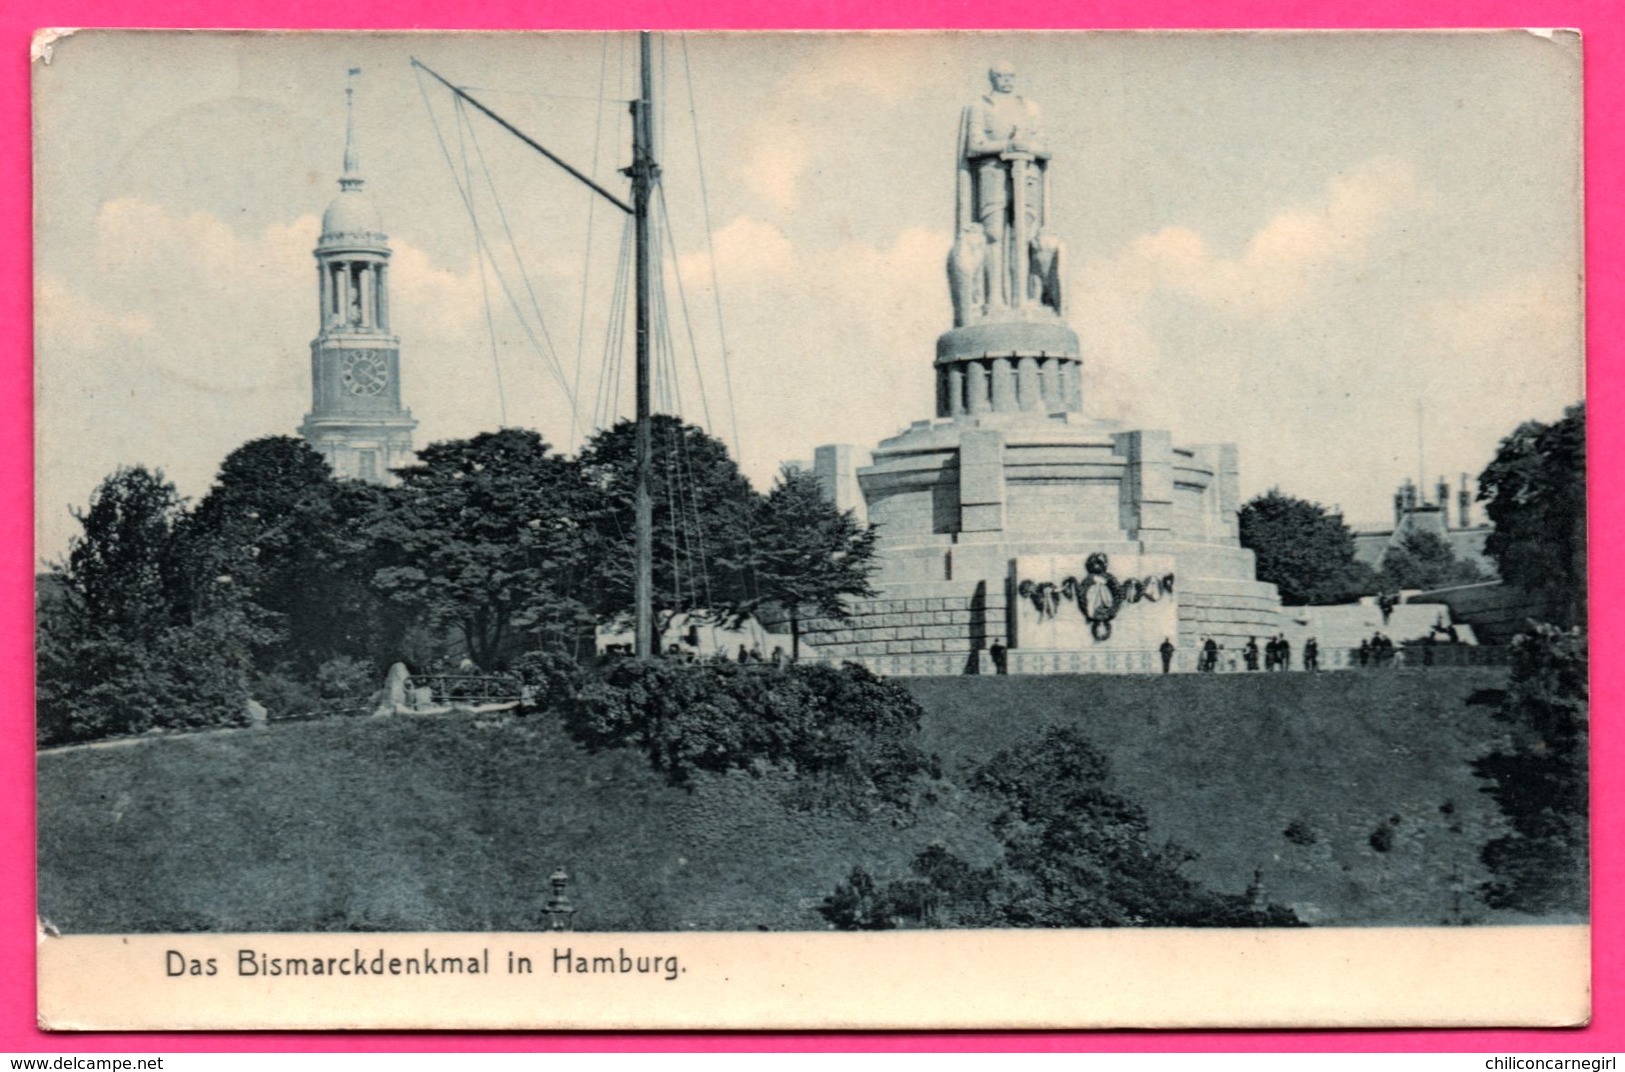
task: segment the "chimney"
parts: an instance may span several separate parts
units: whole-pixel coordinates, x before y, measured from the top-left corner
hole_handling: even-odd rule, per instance
[[[1468,489],[1468,474],[1462,473],[1460,477],[1460,489],[1458,493],[1459,524],[1462,529],[1471,528],[1471,509],[1472,497]]]

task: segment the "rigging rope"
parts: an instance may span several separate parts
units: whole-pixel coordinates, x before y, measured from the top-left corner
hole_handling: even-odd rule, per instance
[[[602,413],[595,421],[599,429],[613,426],[619,411],[619,396],[622,373],[627,313],[627,298],[630,286],[634,221],[629,217],[624,224],[617,275],[612,295],[610,319],[600,377],[599,407],[594,414]]]
[[[686,299],[686,292],[677,258],[677,244],[672,229],[670,212],[667,207],[663,185],[659,190],[660,215],[672,253],[672,273],[675,280],[679,303],[686,331],[699,389],[701,408],[705,425],[708,430],[714,427],[711,417],[693,322]]]
[[[503,427],[507,426],[505,391],[485,268],[485,256],[478,250],[476,260],[480,278],[482,297],[496,378],[500,420]],[[460,153],[463,162],[465,178],[472,190],[472,178],[465,145],[462,136],[463,125],[467,121],[461,98],[456,98],[456,107],[459,118],[458,134]],[[478,243],[480,238],[477,226],[474,232]]]
[[[421,75],[415,72],[415,78],[431,120],[442,155],[446,162],[477,234],[479,247],[489,253],[489,243],[485,240],[471,196],[472,190],[465,190],[457,172],[437,117],[423,87]],[[527,336],[539,354],[542,349],[493,256],[491,264],[494,273]],[[555,358],[552,364],[554,373],[571,406],[575,404],[561,367]]]
[[[687,35],[680,35],[683,62],[696,160],[696,168],[701,196],[703,217],[721,353],[735,459],[742,459],[736,410],[732,385],[728,346],[726,339],[708,192],[703,162],[693,83],[687,48]]]
[[[581,372],[585,338],[586,316],[591,274],[593,229],[597,196],[590,188],[587,192],[588,214],[583,256],[582,287],[573,381],[575,394],[579,397]],[[594,144],[589,174],[596,180],[598,173],[602,126],[603,96],[607,74],[607,55],[609,38],[606,34],[601,39],[598,110],[595,115]],[[578,422],[576,410],[573,408],[568,443],[574,447]]]
[[[547,328],[534,287],[531,281],[493,177],[484,157],[474,126],[469,122],[470,141],[474,144],[476,157],[480,162],[493,203],[496,207],[514,260],[524,285],[543,337],[547,345],[548,355],[562,382],[563,369]],[[576,404],[572,388],[567,395],[572,412],[571,427],[575,424]]]

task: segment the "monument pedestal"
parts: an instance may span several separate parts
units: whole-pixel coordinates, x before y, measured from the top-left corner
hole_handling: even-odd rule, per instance
[[[977,673],[995,640],[1009,649],[1009,672],[1152,672],[1161,670],[1160,646],[1171,639],[1182,654],[1176,665],[1194,668],[1194,652],[1208,636],[1229,647],[1278,631],[1279,601],[1274,586],[1256,581],[1252,554],[1238,545],[1238,461],[1233,444],[1178,445],[1167,430],[1124,428],[1084,417],[1081,345],[1063,317],[1062,245],[1047,227],[1050,161],[1034,105],[1013,94],[1013,74],[995,70],[991,93],[961,113],[955,241],[946,261],[955,322],[935,348],[936,421],[921,421],[877,447],[871,466],[853,471],[848,448],[819,447],[817,470],[837,505],[845,508],[855,479],[867,519],[879,528],[876,598],[851,602],[849,620],[807,622],[803,639],[819,658],[860,661],[885,674]]]
[[[978,655],[997,640],[1008,648],[1010,673],[1161,672],[1159,645],[1170,639],[1181,654],[1175,668],[1193,668],[1190,656],[1208,635],[1231,649],[1280,629],[1279,600],[1274,586],[1256,581],[1252,553],[1238,546],[1238,461],[1233,445],[1178,445],[1165,430],[1122,428],[1069,413],[1042,415],[1016,412],[922,422],[878,446],[871,465],[855,472],[870,520],[879,525],[881,568],[873,580],[878,597],[851,603],[851,620],[807,622],[802,639],[819,658],[858,661],[889,675],[977,673]],[[1082,594],[1095,556],[1118,594],[1106,628],[1099,627],[1101,586]]]

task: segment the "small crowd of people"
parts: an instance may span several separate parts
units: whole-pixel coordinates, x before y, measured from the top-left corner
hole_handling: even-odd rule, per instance
[[[790,660],[783,648],[775,646],[767,656],[763,655],[759,644],[746,645],[740,643],[736,655],[721,647],[708,654],[703,654],[697,646],[672,641],[660,654],[666,659],[692,664],[704,662],[735,662],[742,664],[767,664],[775,667],[787,664]],[[633,646],[629,644],[610,644],[603,649],[603,654],[608,657],[630,657],[633,653]]]
[[[733,656],[720,647],[709,656],[711,662],[735,661],[739,664],[768,664],[778,668],[788,661],[783,648],[774,646],[769,655],[764,657],[759,644],[754,643],[748,646],[742,642]],[[673,643],[667,647],[666,657],[690,663],[705,661],[697,647]]]
[[[1246,671],[1284,672],[1292,668],[1292,655],[1291,644],[1282,633],[1277,635],[1260,648],[1256,636],[1250,638],[1240,651],[1241,667],[1238,667],[1235,654],[1227,654],[1225,646],[1214,637],[1203,637],[1198,652],[1197,671],[1211,673],[1225,669],[1233,672],[1244,667]],[[1319,672],[1319,640],[1311,635],[1306,641],[1302,655],[1302,669],[1307,672]],[[1175,648],[1171,640],[1165,639],[1160,649],[1164,673],[1170,673]]]
[[[1394,642],[1379,630],[1368,640],[1362,638],[1357,655],[1359,666],[1363,668],[1370,666],[1386,667],[1394,664],[1396,648]]]

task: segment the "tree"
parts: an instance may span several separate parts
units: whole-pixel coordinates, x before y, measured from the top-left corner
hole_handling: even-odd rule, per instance
[[[760,499],[721,441],[674,416],[658,413],[651,418],[651,477],[653,568],[652,600],[656,609],[672,612],[703,610],[736,615],[760,602],[761,592],[751,569],[754,527]],[[634,422],[624,421],[595,435],[578,455],[584,478],[600,496],[594,524],[597,559],[591,589],[594,609],[604,620],[628,613],[634,601],[636,452]]]
[[[73,512],[83,531],[71,541],[66,563],[52,567],[67,596],[64,613],[81,616],[87,627],[115,632],[133,641],[148,640],[175,621],[179,564],[175,555],[174,530],[184,514],[184,502],[162,472],[139,467],[121,467],[93,491],[88,510]]]
[[[1521,425],[1502,441],[1496,456],[1479,477],[1479,496],[1495,529],[1486,540],[1485,551],[1496,563],[1501,579],[1545,600],[1549,619],[1563,626],[1584,625],[1587,599],[1585,406],[1581,403],[1568,408],[1561,420],[1551,426],[1532,420]]]
[[[212,725],[242,720],[248,691],[251,650],[266,639],[248,611],[230,600],[220,600],[205,613],[195,614],[178,595],[183,586],[182,557],[176,551],[176,531],[183,518],[183,501],[162,474],[137,467],[120,469],[99,485],[86,512],[75,512],[83,531],[71,544],[67,562],[52,568],[58,597],[39,621],[37,652],[37,735],[41,743],[52,744],[165,727]]]
[[[195,613],[219,605],[223,598],[250,603],[264,612],[264,624],[275,631],[264,657],[265,668],[286,663],[307,678],[323,663],[336,657],[368,655],[378,609],[364,578],[351,566],[342,541],[347,502],[356,486],[335,481],[325,459],[297,437],[273,436],[250,441],[226,456],[209,493],[177,527],[178,553],[187,566],[189,600]]]
[[[1586,911],[1588,900],[1588,788],[1587,765],[1589,733],[1588,656],[1585,634],[1542,624],[1513,640],[1510,682],[1494,716],[1509,729],[1504,746],[1474,762],[1475,772],[1491,784],[1487,787],[1512,828],[1509,834],[1486,843],[1481,857],[1495,877],[1484,889],[1487,904],[1533,913]]]
[[[590,540],[580,520],[594,501],[574,464],[557,453],[533,430],[506,429],[466,439],[435,443],[419,452],[419,464],[398,471],[402,483],[379,497],[377,514],[368,522],[374,558],[373,584],[391,598],[422,613],[437,628],[455,628],[465,641],[470,658],[488,670],[504,665],[514,640],[525,635],[564,644],[581,625]]]
[[[1108,789],[1109,764],[1104,754],[1072,727],[1052,727],[1039,736],[996,755],[972,775],[971,787],[997,809],[991,831],[1004,850],[1002,859],[986,867],[974,867],[938,844],[926,848],[911,863],[912,876],[881,885],[857,870],[825,900],[819,912],[842,929],[883,929],[904,922],[928,926],[1001,927],[1206,926],[1288,926],[1299,922],[1290,909],[1258,902],[1257,893],[1223,894],[1205,888],[1179,872],[1192,855],[1174,844],[1153,844],[1144,810]]]
[[[998,753],[978,771],[973,786],[1002,807],[992,826],[1004,847],[1006,871],[1010,872],[1002,913],[1008,923],[1020,926],[1239,926],[1296,923],[1294,915],[1283,908],[1254,908],[1244,896],[1211,892],[1179,872],[1192,855],[1173,844],[1153,845],[1144,809],[1108,790],[1109,760],[1074,727],[1053,727],[1028,744]]]
[[[824,494],[821,483],[814,474],[785,467],[772,491],[761,501],[752,560],[759,598],[779,603],[788,613],[791,625],[793,657],[799,658],[800,624],[803,612],[809,609],[826,618],[844,620],[850,615],[842,597],[866,597],[874,594],[868,579],[875,570],[876,529],[860,524],[851,511],[839,512]]]
[[[1239,514],[1240,545],[1255,552],[1258,580],[1277,584],[1284,605],[1327,604],[1351,601],[1376,589],[1374,571],[1354,558],[1353,535],[1341,519],[1318,504],[1282,494],[1277,488],[1244,504]]]
[[[1483,574],[1473,562],[1457,558],[1449,543],[1436,532],[1414,528],[1384,554],[1378,574],[1380,584],[1386,590],[1419,589],[1427,590],[1483,581]]]

